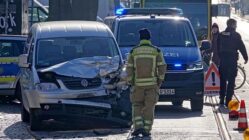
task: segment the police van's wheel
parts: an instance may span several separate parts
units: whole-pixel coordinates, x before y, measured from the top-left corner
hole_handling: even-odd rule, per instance
[[[30,129],[33,131],[40,130],[41,128],[41,120],[38,115],[37,116],[36,110],[32,110],[31,108],[30,113]]]
[[[16,87],[15,94],[16,97],[21,103],[22,101],[21,95],[22,97],[21,92],[21,87],[19,82],[18,82]]]
[[[191,105],[191,110],[194,111],[202,111],[203,109],[203,98],[199,98],[201,99],[191,99],[190,103]]]
[[[21,120],[24,122],[29,122],[30,117],[28,112],[25,108],[23,104],[21,106]]]
[[[184,101],[179,99],[177,100],[172,100],[172,104],[175,106],[182,106],[183,102]]]

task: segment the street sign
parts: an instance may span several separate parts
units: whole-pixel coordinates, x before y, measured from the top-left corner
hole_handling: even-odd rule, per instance
[[[204,95],[209,96],[217,96],[219,95],[220,87],[220,74],[219,74],[217,66],[213,63],[212,63],[209,68],[205,76],[205,78]]]

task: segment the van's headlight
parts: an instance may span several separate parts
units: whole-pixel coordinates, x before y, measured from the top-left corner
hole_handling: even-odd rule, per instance
[[[36,85],[36,89],[38,90],[47,92],[48,91],[53,91],[58,89],[58,86],[56,84],[52,83],[40,83]]]
[[[188,65],[187,70],[202,70],[203,69],[203,65],[202,62],[197,62],[199,63],[190,64]]]

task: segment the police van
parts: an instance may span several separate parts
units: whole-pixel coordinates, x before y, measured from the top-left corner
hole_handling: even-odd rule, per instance
[[[26,44],[26,38],[28,37],[21,35],[0,35],[0,96],[11,96],[16,95],[19,99],[20,97],[20,95],[18,91],[20,88],[19,83],[18,85],[19,75],[20,69],[18,65],[18,58],[20,54],[24,53]]]
[[[139,43],[139,30],[142,28],[148,28],[151,33],[151,38],[152,44],[160,48],[164,55],[167,65],[167,72],[163,83],[160,89],[160,101],[171,101],[174,106],[181,106],[184,100],[190,100],[192,111],[202,111],[203,107],[204,78],[203,63],[196,35],[192,26],[189,20],[182,16],[184,11],[176,8],[160,9],[141,9],[118,9],[116,12],[116,16],[112,17],[107,17],[104,22],[108,25],[113,32],[116,38],[123,56],[126,60],[131,49]],[[211,46],[208,41],[203,41],[203,49],[207,49]]]

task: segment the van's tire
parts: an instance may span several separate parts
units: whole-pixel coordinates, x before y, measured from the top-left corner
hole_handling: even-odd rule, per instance
[[[41,124],[42,120],[40,118],[37,114],[36,110],[30,109],[30,129],[33,131],[41,130]]]
[[[183,100],[178,99],[176,100],[172,100],[172,104],[175,106],[182,106],[183,102]]]
[[[27,123],[28,121],[29,123],[30,117],[29,112],[25,109],[24,105],[22,103],[21,108],[21,119],[22,121]]]
[[[196,99],[191,99],[190,103],[191,105],[191,110],[194,111],[202,111],[203,109],[203,107],[204,103],[203,98],[198,98]]]

